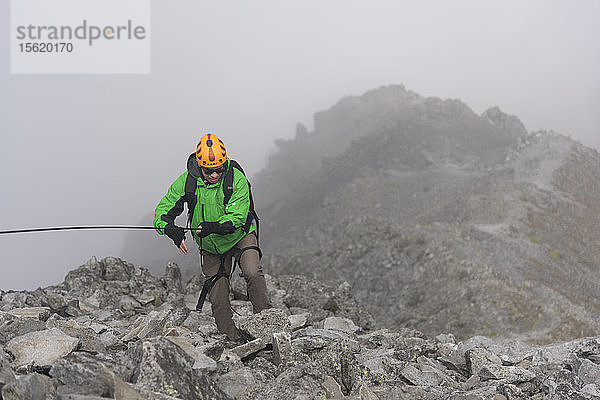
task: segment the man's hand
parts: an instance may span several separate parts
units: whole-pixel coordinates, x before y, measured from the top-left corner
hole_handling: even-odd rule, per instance
[[[186,245],[185,240],[182,240],[182,241],[179,247],[178,247],[181,252],[182,253],[187,255],[188,254],[188,250]]]
[[[196,231],[197,235],[202,238],[210,234],[214,233],[222,235],[233,233],[235,229],[232,222],[229,221],[224,223],[212,222],[202,222],[198,227]]]
[[[201,238],[203,238],[214,232],[213,228],[216,223],[212,223],[202,222],[198,227],[196,231],[196,234]]]
[[[185,242],[184,244],[185,236],[185,231],[182,227],[177,227],[173,224],[167,224],[164,229],[167,236],[173,240],[174,244],[182,250],[182,246],[185,247]],[[187,247],[184,253],[187,254]]]

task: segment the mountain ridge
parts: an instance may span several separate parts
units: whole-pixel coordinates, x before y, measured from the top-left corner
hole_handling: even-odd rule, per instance
[[[345,98],[330,109],[315,115],[315,131],[288,142],[256,179],[254,185],[261,199],[278,190],[285,194],[273,204],[261,210],[268,270],[275,274],[293,271],[331,282],[348,279],[358,298],[383,326],[416,328],[428,334],[444,329],[464,338],[475,334],[520,338],[537,344],[589,335],[598,331],[598,257],[600,201],[600,158],[597,152],[553,131],[528,132],[518,118],[493,107],[478,116],[459,100],[444,100],[415,96],[400,87],[374,89],[361,96]],[[328,134],[340,141],[347,126],[358,121],[358,127],[340,147],[337,157],[326,151],[318,153],[321,158],[309,167],[297,168],[294,160],[304,160],[305,140],[329,143]],[[395,95],[401,105],[373,111],[372,105],[388,104]],[[405,97],[417,99],[406,108]],[[448,299],[458,299],[457,304],[448,304]]]

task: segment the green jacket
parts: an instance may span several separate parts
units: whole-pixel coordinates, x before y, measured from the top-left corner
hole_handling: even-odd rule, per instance
[[[233,180],[233,193],[225,209],[224,205],[223,179],[227,171],[222,174],[220,180],[214,184],[207,185],[201,177],[197,177],[197,185],[196,192],[197,202],[191,224],[193,237],[202,250],[215,254],[223,254],[229,250],[247,234],[242,228],[246,222],[250,206],[249,189],[248,181],[242,172],[231,166],[229,160],[226,161],[227,169],[232,168],[234,173]],[[185,199],[185,184],[188,174],[192,171],[192,176],[200,176],[199,171],[191,170],[192,165],[188,161],[188,170],[183,173],[172,183],[167,192],[156,207],[154,221],[154,226],[159,234],[164,235],[164,227],[182,213]],[[224,223],[230,220],[236,229],[233,233],[225,235],[211,234],[201,239],[196,234],[195,230],[203,221]],[[247,233],[255,232],[254,222]]]

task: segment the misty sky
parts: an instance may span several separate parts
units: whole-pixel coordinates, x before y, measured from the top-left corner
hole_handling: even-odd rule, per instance
[[[600,1],[528,0],[495,1],[473,0],[433,1],[266,0],[215,2],[192,0],[152,1],[152,73],[148,75],[11,75],[9,55],[10,33],[9,1],[0,1],[0,132],[2,136],[0,230],[44,226],[102,224],[138,224],[155,206],[170,184],[182,171],[201,134],[211,130],[224,140],[230,156],[240,161],[251,175],[262,168],[276,138],[293,138],[297,121],[312,129],[312,113],[332,107],[343,95],[358,95],[383,85],[402,84],[421,95],[461,99],[479,114],[494,104],[521,119],[529,130],[553,129],[600,150]],[[94,256],[119,255],[124,232],[61,232],[55,233],[0,236],[1,289],[28,289],[61,282],[66,272]],[[168,240],[146,231],[147,240]]]

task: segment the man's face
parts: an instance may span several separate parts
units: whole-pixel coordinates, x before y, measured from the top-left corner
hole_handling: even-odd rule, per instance
[[[213,184],[218,182],[225,169],[224,165],[222,165],[215,168],[209,168],[201,167],[202,173],[204,178],[209,184]]]

